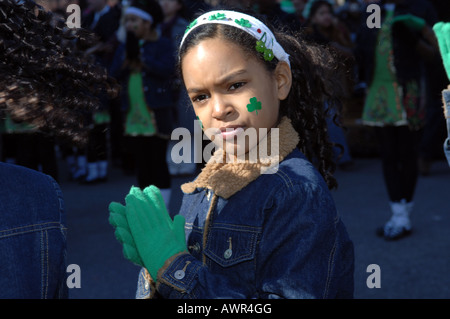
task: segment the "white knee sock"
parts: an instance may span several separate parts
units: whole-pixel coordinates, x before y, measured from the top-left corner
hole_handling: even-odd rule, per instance
[[[88,163],[87,166],[87,171],[86,182],[90,182],[96,180],[98,177],[98,167],[97,162],[92,162],[94,163]]]
[[[403,199],[399,202],[392,202],[390,203],[392,214],[392,216],[389,222],[392,226],[397,227],[403,227],[407,230],[411,230],[410,214],[412,210],[413,206],[413,202],[408,202],[407,203],[405,199]]]

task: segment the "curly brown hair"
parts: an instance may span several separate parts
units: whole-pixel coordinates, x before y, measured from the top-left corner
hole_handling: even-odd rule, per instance
[[[118,87],[113,79],[109,77],[105,69],[89,60],[78,47],[89,47],[95,44],[96,39],[94,35],[83,29],[69,29],[62,20],[56,20],[51,13],[31,1],[0,0],[0,111],[4,110],[16,121],[29,123],[45,132],[52,132],[59,136],[67,138],[76,143],[85,143],[87,134],[86,117],[100,106],[99,96],[103,94],[113,96],[117,93]]]
[[[326,47],[305,41],[301,33],[295,34],[281,30],[277,30],[263,19],[253,13],[249,13],[264,22],[272,31],[280,44],[290,56],[290,60],[292,76],[292,87],[287,99],[281,101],[279,117],[286,116],[290,119],[300,138],[298,148],[318,169],[330,189],[337,187],[337,181],[333,175],[336,168],[332,149],[336,145],[329,140],[326,117],[333,113],[335,119],[339,114],[339,99],[342,89],[337,77],[337,60],[331,51]],[[263,54],[255,50],[255,38],[241,29],[222,24],[204,24],[194,29],[185,40],[179,52],[180,60],[179,70],[181,74],[181,63],[183,57],[189,49],[205,39],[219,37],[239,45],[248,55],[256,58],[266,67],[269,72],[273,72],[279,61],[275,58],[269,62],[265,61]]]

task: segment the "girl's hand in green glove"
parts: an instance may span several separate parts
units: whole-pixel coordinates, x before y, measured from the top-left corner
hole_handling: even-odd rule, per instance
[[[126,215],[126,207],[116,202],[111,202],[109,206],[110,215],[109,218],[109,222],[115,229],[115,236],[118,241],[122,244],[123,248],[123,253],[125,258],[138,265],[144,268],[144,265],[138,252],[136,246],[133,236],[131,234]]]
[[[139,256],[143,265],[148,271],[153,279],[156,280],[158,271],[164,264],[166,260],[180,252],[187,251],[184,226],[186,220],[180,215],[175,216],[174,220],[171,219],[167,211],[164,201],[158,188],[154,186],[149,186],[142,191],[137,187],[132,187],[125,199],[126,203],[125,214],[122,208],[112,203],[110,222],[116,227],[116,237],[124,244],[124,253],[126,258],[134,262],[139,264]],[[136,247],[137,255],[132,249]],[[126,221],[122,217],[125,215]]]
[[[439,46],[439,48],[445,69],[449,80],[450,80],[450,23],[438,22],[433,27]]]
[[[425,20],[419,17],[410,14],[406,14],[404,15],[400,15],[393,18],[393,23],[400,22],[404,24],[408,27],[412,29],[417,31],[421,31],[425,26],[426,25]]]

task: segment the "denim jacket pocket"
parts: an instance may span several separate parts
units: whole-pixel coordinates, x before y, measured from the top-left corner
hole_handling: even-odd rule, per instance
[[[209,230],[207,242],[204,252],[205,255],[218,264],[223,267],[227,267],[235,265],[241,262],[251,260],[255,258],[256,247],[260,232],[260,228],[256,227],[221,223],[212,225]]]

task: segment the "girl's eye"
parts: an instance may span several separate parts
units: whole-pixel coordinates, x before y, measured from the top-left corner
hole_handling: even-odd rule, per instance
[[[192,97],[192,102],[201,102],[208,98],[209,97],[205,94],[200,94],[202,95],[198,95],[193,98]]]
[[[247,83],[243,82],[239,82],[232,84],[229,89],[230,90],[235,90],[245,85]]]

